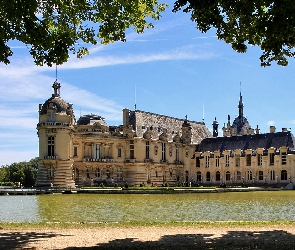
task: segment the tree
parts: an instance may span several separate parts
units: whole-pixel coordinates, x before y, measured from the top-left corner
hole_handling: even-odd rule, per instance
[[[151,28],[152,24],[146,21],[149,18],[156,20],[160,18],[160,13],[164,11],[166,6],[165,4],[159,4],[157,0],[53,0],[1,0],[0,5],[0,61],[6,64],[10,62],[8,58],[13,54],[8,42],[12,40],[17,40],[26,44],[37,65],[44,65],[61,64],[67,61],[71,52],[79,57],[89,53],[87,48],[79,45],[83,43],[96,44],[100,40],[104,45],[115,41],[126,41],[125,31],[130,27],[134,27],[135,32],[139,33],[143,32],[145,28]]]
[[[291,0],[199,0],[177,0],[174,5],[173,11],[176,12],[182,10],[187,13],[191,13],[191,20],[197,23],[197,28],[202,32],[206,32],[213,27],[216,31],[219,40],[223,40],[227,43],[231,44],[233,49],[238,52],[246,52],[249,45],[258,45],[263,52],[260,58],[261,66],[268,66],[275,60],[279,65],[286,66],[288,63],[287,57],[295,57],[294,49],[295,43],[295,1]]]

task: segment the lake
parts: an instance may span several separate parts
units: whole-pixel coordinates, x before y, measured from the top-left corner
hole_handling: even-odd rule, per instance
[[[200,221],[295,221],[295,191],[261,191],[259,192],[200,193],[174,194],[72,194],[66,195],[60,194],[36,195],[20,195],[0,196],[1,211],[0,216],[0,222],[124,222],[128,221],[147,222],[191,221],[195,222]]]

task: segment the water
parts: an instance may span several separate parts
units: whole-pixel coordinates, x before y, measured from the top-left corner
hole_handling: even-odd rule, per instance
[[[267,192],[217,193],[177,194],[86,194],[76,194],[66,195],[58,194],[34,196],[0,196],[0,221],[5,222],[11,221],[12,222],[119,222],[130,221],[149,222],[188,221],[295,221],[295,191],[279,191]]]

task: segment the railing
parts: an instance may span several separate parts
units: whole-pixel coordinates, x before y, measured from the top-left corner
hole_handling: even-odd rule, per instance
[[[44,122],[42,123],[38,123],[37,127],[46,126],[69,126],[69,123],[55,122]]]
[[[136,159],[125,159],[125,163],[135,163],[136,161]]]
[[[106,159],[92,158],[84,158],[83,161],[86,162],[115,162],[115,160],[113,159]]]
[[[154,160],[152,159],[145,159],[144,162],[147,163],[154,163]]]
[[[58,158],[58,156],[44,156],[44,159],[49,160],[57,160]]]

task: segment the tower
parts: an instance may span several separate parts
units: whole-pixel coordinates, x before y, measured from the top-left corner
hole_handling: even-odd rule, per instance
[[[59,186],[74,187],[73,172],[73,160],[71,159],[73,146],[72,145],[72,136],[74,128],[75,119],[72,107],[72,104],[65,102],[60,96],[60,83],[56,81],[52,84],[53,92],[52,97],[47,100],[43,105],[39,103],[39,122],[37,126],[39,141],[39,160],[38,165],[37,186],[49,186],[51,183],[55,186]]]

